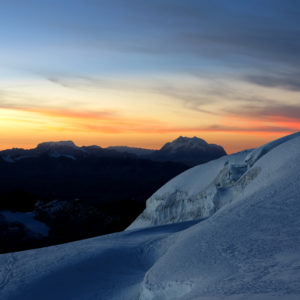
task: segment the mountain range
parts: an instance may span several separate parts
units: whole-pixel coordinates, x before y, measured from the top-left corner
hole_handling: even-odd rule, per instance
[[[124,146],[112,146],[105,148],[96,145],[79,147],[77,146],[71,141],[45,142],[40,144],[36,148],[27,150],[20,148],[16,148],[0,151],[0,156],[5,162],[12,163],[19,161],[26,158],[37,158],[43,155],[46,155],[54,158],[63,157],[69,158],[75,160],[81,158],[86,158],[91,156],[102,157],[122,157],[126,156],[137,157],[157,161],[179,162],[190,166],[196,165],[226,155],[226,153],[222,146],[212,144],[208,144],[205,140],[195,137],[191,138],[179,136],[180,137],[171,142],[166,143],[161,149],[155,150]]]
[[[138,201],[145,201],[144,195],[152,192],[172,177],[192,166],[227,154],[221,146],[207,144],[204,140],[197,138],[186,138],[180,137],[172,142],[165,145],[159,150],[154,150],[125,147],[127,146],[102,148],[98,146],[88,146],[78,147],[71,141],[47,142],[39,144],[36,148],[27,150],[16,148],[0,151],[0,195],[15,190],[19,190],[36,195],[41,198],[54,199],[83,199],[91,203],[113,201],[118,201],[125,198],[132,198]]]

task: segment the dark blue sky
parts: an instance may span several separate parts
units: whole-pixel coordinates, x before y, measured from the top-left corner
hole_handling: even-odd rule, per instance
[[[196,1],[137,1],[57,0],[29,1],[10,0],[1,2],[0,12],[1,64],[12,65],[16,67],[53,72],[95,73],[142,72],[168,70],[200,71],[217,67],[258,69],[258,73],[263,72],[267,66],[272,71],[278,67],[283,68],[282,72],[297,72],[300,65],[300,43],[299,39],[300,27],[299,17],[300,13],[300,2],[296,0],[270,0],[244,1],[232,0],[222,1],[218,0]],[[292,81],[288,85],[282,77],[283,85],[298,87],[298,83]],[[280,84],[278,78],[273,84]],[[83,58],[88,61],[83,63]]]

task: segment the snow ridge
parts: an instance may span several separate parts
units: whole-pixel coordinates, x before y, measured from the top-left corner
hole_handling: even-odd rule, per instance
[[[204,218],[211,216],[222,207],[236,199],[254,179],[259,173],[261,169],[255,165],[262,157],[283,143],[300,136],[299,132],[267,144],[254,150],[245,151],[232,155],[222,157],[217,160],[190,169],[174,178],[154,194],[148,199],[146,208],[142,214],[130,225],[128,229],[159,225]]]

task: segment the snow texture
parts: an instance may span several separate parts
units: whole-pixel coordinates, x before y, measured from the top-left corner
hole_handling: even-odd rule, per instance
[[[287,137],[283,142],[272,143],[250,153],[249,151],[226,157],[192,169],[180,175],[159,190],[156,194],[164,196],[165,201],[169,201],[167,194],[171,195],[177,188],[186,194],[179,197],[187,205],[194,200],[193,206],[197,210],[195,195],[204,190],[207,195],[221,189],[217,205],[204,197],[199,197],[198,202],[206,202],[201,206],[206,217],[201,219],[151,227],[139,228],[105,236],[47,248],[0,255],[0,298],[5,300],[30,299],[104,299],[175,300],[215,300],[220,299],[241,300],[282,299],[295,300],[300,298],[300,151],[300,138],[298,134]],[[192,210],[177,204],[178,198],[172,199],[179,217],[181,212],[189,218]],[[154,223],[171,223],[170,217],[163,211]],[[155,202],[150,202],[146,210],[155,212]],[[141,226],[150,225],[154,216],[141,224]]]
[[[17,222],[23,224],[26,229],[30,231],[33,235],[42,236],[47,236],[49,231],[49,227],[45,224],[44,223],[39,221],[34,218],[35,216],[33,212],[19,212],[5,211],[1,211],[0,214],[4,217],[7,222]]]

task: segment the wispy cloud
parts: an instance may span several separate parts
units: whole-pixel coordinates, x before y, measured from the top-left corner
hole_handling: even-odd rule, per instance
[[[230,77],[214,77],[210,74],[207,78],[204,75],[194,76],[189,75],[182,81],[178,78],[167,77],[162,79],[156,78],[146,81],[139,81],[138,77],[134,83],[133,80],[95,78],[86,76],[74,76],[70,77],[66,75],[45,78],[50,81],[68,88],[92,88],[135,91],[140,91],[168,96],[171,99],[179,101],[186,108],[210,115],[216,115],[223,116],[227,114],[232,115],[241,115],[262,118],[278,116],[300,120],[300,104],[286,104],[286,102],[280,99],[273,99],[261,94],[261,91],[257,90],[245,85],[244,80],[269,88],[279,86],[288,90],[297,92],[300,91],[300,82],[296,74],[291,77],[287,74],[283,74],[266,76],[262,75],[248,75],[243,78]],[[290,96],[287,93],[286,97]]]
[[[247,113],[247,117],[242,117],[238,118],[234,116],[224,118],[222,124],[218,124],[197,126],[175,126],[164,122],[160,120],[136,118],[127,118],[115,112],[107,111],[98,112],[84,111],[77,111],[56,109],[34,108],[10,108],[10,110],[34,114],[38,116],[43,116],[48,119],[43,119],[43,124],[49,129],[61,131],[80,131],[110,133],[151,133],[162,134],[175,133],[179,134],[190,133],[196,133],[200,134],[211,132],[260,133],[288,133],[300,130],[300,124],[289,118],[276,118],[270,115],[267,121],[272,121],[274,125],[269,125],[262,121],[257,121],[257,119],[251,119]],[[20,122],[29,121],[26,119],[19,119]],[[38,120],[33,120],[34,123],[42,123]]]
[[[50,117],[72,119],[98,120],[113,120],[117,118],[118,114],[114,111],[83,111],[79,111],[67,109],[63,109],[59,108],[60,109],[48,108],[21,108],[22,111],[31,112]]]
[[[275,87],[288,90],[300,92],[300,72],[295,72],[291,71],[286,73],[278,72],[275,73],[263,72],[255,74],[249,74],[244,76],[245,80],[258,85],[269,87]]]
[[[298,2],[290,0],[286,1],[271,1],[250,2],[229,0],[225,2],[214,0],[212,1],[152,1],[144,2],[134,1],[118,2],[124,9],[124,13],[119,21],[126,20],[124,27],[119,29],[123,36],[118,40],[107,40],[106,45],[118,51],[137,51],[155,54],[186,54],[211,58],[220,60],[231,65],[240,63],[248,65],[255,63],[254,59],[264,63],[271,62],[276,65],[285,64],[295,67],[300,65],[299,51],[300,47],[298,40],[300,26],[298,21],[300,6]],[[128,29],[138,24],[143,26],[136,27],[136,35],[130,34]],[[126,5],[130,6],[131,13],[127,14]]]
[[[290,119],[296,121],[298,121],[300,126],[300,105],[288,105],[281,103],[275,103],[266,105],[265,106],[263,102],[261,106],[255,105],[243,105],[236,108],[227,108],[226,113],[235,115],[240,116],[245,116],[255,118],[259,120],[266,119],[277,119],[275,118]]]
[[[112,82],[106,79],[89,77],[90,76],[76,75],[56,74],[52,74],[50,73],[49,75],[45,73],[43,76],[45,79],[52,83],[60,85],[67,88],[74,88],[78,89],[85,88],[108,88],[116,86],[120,89],[121,88],[118,84],[113,85]]]

